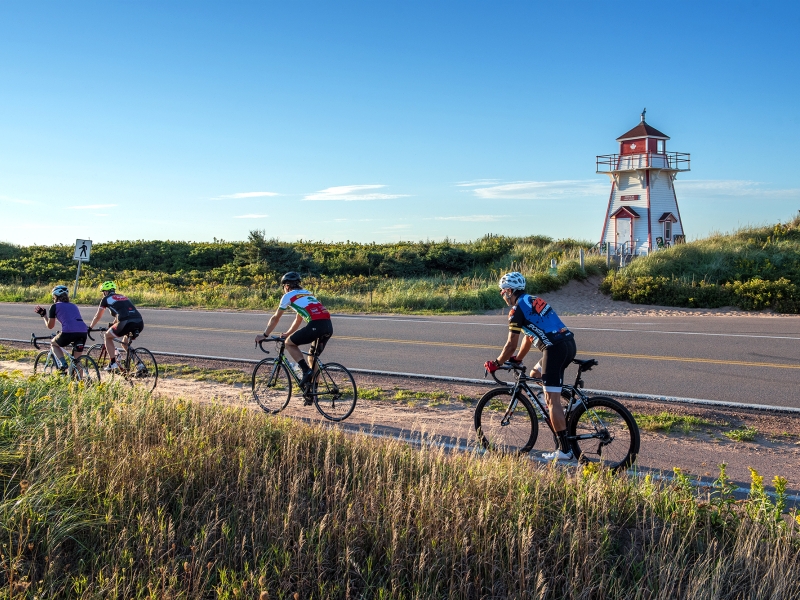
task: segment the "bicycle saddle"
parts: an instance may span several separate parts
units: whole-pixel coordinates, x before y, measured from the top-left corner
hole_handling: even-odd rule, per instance
[[[597,366],[599,364],[597,360],[593,359],[583,360],[573,359],[573,364],[579,365],[579,371],[584,372],[591,370],[593,366]]]

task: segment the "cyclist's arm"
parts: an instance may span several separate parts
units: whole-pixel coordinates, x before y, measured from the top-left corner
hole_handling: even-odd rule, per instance
[[[519,338],[519,333],[514,331],[509,331],[508,339],[501,353],[496,360],[498,364],[502,365],[507,360],[515,353]]]
[[[47,313],[43,317],[46,325],[48,329],[53,329],[56,323],[55,312],[55,305],[52,305]]]
[[[256,337],[256,342],[262,341],[268,337],[272,332],[278,324],[285,310],[279,307],[270,319],[264,332]]]
[[[522,340],[518,351],[516,356],[517,360],[522,361],[529,351],[531,347],[532,343],[532,337],[524,335]]]
[[[289,329],[283,334],[282,334],[284,338],[289,336],[300,328],[304,321],[301,315],[297,314],[294,321]]]
[[[100,321],[106,309],[104,307],[100,306],[98,309],[89,326],[90,329],[94,329],[96,324]]]

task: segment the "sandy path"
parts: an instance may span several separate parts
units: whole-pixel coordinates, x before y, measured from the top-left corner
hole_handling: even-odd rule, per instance
[[[718,433],[665,434],[643,430],[638,465],[643,468],[670,473],[677,466],[687,474],[714,479],[718,474],[718,464],[728,463],[728,475],[735,480],[747,484],[750,479],[749,467],[756,469],[768,483],[777,475],[786,477],[794,494],[800,492],[800,418],[776,414],[729,410],[719,410],[671,405],[669,412],[696,416],[737,427],[748,426],[756,428],[759,432],[754,442],[734,442]],[[383,389],[389,392],[399,387],[412,391],[446,391],[450,398],[432,402],[424,399],[396,400],[360,400],[352,416],[341,426],[369,430],[389,436],[441,435],[470,445],[474,443],[473,419],[474,403],[488,388],[483,387],[455,385],[450,386],[440,383],[359,376],[357,380],[360,390]],[[229,384],[173,378],[160,378],[156,393],[203,402],[213,402],[259,409],[251,399],[249,385]],[[330,424],[312,407],[303,406],[299,399],[294,397],[282,415],[313,423]],[[666,409],[663,405],[641,401],[624,400],[633,413],[657,414]],[[552,436],[548,430],[541,428],[533,456],[553,448]],[[0,361],[0,369],[7,370],[19,369],[26,374],[32,371],[31,363]]]

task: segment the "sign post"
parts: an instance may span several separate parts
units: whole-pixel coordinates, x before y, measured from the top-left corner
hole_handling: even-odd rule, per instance
[[[73,292],[73,301],[77,295],[79,278],[81,270],[81,266],[83,262],[89,262],[91,250],[92,242],[91,240],[87,240],[77,239],[73,259],[78,262],[75,284]]]

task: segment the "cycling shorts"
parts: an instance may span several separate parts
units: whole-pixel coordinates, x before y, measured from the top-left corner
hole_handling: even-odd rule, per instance
[[[560,341],[544,349],[542,358],[540,362],[544,389],[548,392],[556,392],[560,393],[562,390],[564,373],[566,369],[572,362],[576,355],[577,350],[575,340],[573,335],[569,335]]]
[[[319,356],[333,333],[332,324],[330,319],[311,320],[305,327],[293,333],[290,337],[291,342],[298,346],[311,343],[311,353],[315,356]]]
[[[86,333],[65,332],[61,332],[52,339],[59,347],[65,347],[71,344],[73,345],[74,351],[83,353],[87,337]]]
[[[116,323],[111,329],[112,334],[116,337],[121,337],[125,335],[129,335],[131,340],[136,339],[143,329],[144,328],[143,321],[133,320],[126,320]]]

